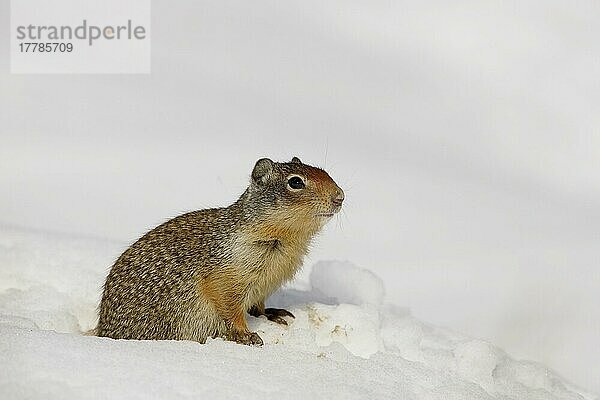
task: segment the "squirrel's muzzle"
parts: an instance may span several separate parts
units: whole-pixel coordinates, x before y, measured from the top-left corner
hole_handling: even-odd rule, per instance
[[[342,190],[343,189],[338,188],[337,192],[332,196],[332,201],[333,205],[337,207],[341,207],[343,202],[345,198],[344,193]]]
[[[345,197],[344,193],[342,189],[338,187],[335,193],[332,195],[331,200],[333,207],[333,213],[336,213],[340,211]]]

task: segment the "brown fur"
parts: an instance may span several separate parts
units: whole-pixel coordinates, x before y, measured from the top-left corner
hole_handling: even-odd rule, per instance
[[[267,159],[258,160],[254,168],[250,185],[238,201],[228,207],[190,212],[170,220],[147,233],[122,254],[114,264],[107,278],[100,307],[99,323],[95,331],[100,336],[128,339],[168,339],[205,341],[207,337],[221,337],[247,344],[262,344],[260,337],[247,329],[245,312],[251,309],[252,315],[265,315],[275,322],[286,323],[282,316],[292,316],[287,310],[265,309],[264,304],[267,297],[292,278],[301,266],[312,239],[332,214],[340,210],[343,193],[325,171],[303,164],[296,157],[290,163],[276,163]],[[299,190],[291,187],[287,179],[295,176],[301,177],[306,186]]]

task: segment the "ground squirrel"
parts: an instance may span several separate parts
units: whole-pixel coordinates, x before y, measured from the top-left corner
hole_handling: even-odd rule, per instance
[[[127,339],[157,339],[191,340],[203,343],[209,337],[221,337],[244,344],[262,345],[262,339],[247,327],[245,312],[255,316],[265,315],[268,319],[286,325],[285,316],[294,317],[287,310],[264,308],[265,299],[293,277],[300,267],[313,237],[333,215],[341,209],[345,194],[324,170],[304,164],[295,156],[290,163],[280,163],[264,158],[257,161],[252,172],[250,185],[236,202],[228,207],[200,210],[181,215],[166,222],[147,233],[124,252],[113,265],[105,283],[99,313],[99,322],[95,332],[98,336]]]

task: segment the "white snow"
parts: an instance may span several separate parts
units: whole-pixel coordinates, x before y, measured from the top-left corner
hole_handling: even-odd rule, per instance
[[[95,309],[107,267],[124,246],[116,242],[73,237],[4,227],[0,230],[0,398],[19,399],[189,398],[300,399],[312,398],[349,399],[359,398],[444,399],[594,399],[591,395],[573,387],[544,366],[526,361],[517,361],[489,343],[428,325],[413,318],[408,311],[384,302],[384,284],[377,276],[348,262],[320,262],[315,265],[303,289],[285,288],[270,298],[271,305],[289,308],[297,317],[287,328],[248,315],[250,328],[259,333],[266,344],[261,349],[211,339],[205,344],[171,341],[124,341],[83,335],[95,322]]]

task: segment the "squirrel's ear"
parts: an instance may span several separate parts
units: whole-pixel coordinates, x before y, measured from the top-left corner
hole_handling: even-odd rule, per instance
[[[293,157],[291,161],[291,163],[302,164],[301,160],[297,157]]]
[[[273,171],[274,167],[274,162],[267,158],[263,158],[257,161],[252,172],[252,180],[258,184],[266,183],[269,179]]]

